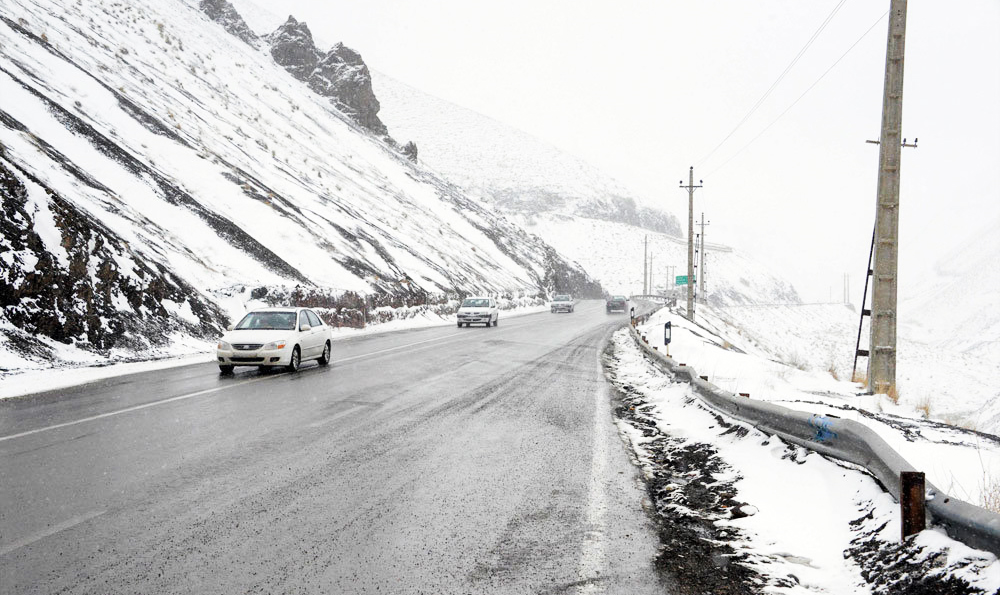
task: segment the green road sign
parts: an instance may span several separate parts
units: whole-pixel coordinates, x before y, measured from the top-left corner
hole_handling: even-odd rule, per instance
[[[688,283],[688,276],[684,275],[685,276],[676,276],[676,279],[675,284],[678,285],[687,285]],[[692,283],[696,282],[696,276],[692,279]]]

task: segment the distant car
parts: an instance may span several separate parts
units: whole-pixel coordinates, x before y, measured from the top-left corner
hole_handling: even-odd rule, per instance
[[[486,327],[498,325],[498,319],[499,309],[496,300],[492,298],[483,296],[474,296],[464,299],[457,312],[457,325],[460,329],[464,324],[467,328],[473,324],[485,324]]]
[[[223,335],[217,346],[217,358],[220,371],[224,374],[232,373],[235,366],[282,367],[292,372],[297,371],[303,361],[316,360],[323,367],[331,362],[332,331],[313,310],[305,308],[268,308],[249,312]]]
[[[559,294],[554,297],[550,304],[551,313],[564,312],[574,312],[575,308],[575,302],[570,294]]]
[[[627,308],[628,298],[621,295],[612,295],[606,302],[606,311],[609,315],[614,312],[626,312]]]

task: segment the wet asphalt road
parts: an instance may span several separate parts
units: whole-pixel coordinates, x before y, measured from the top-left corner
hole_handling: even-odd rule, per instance
[[[644,493],[612,419],[610,390],[600,366],[600,350],[626,317],[605,315],[601,302],[582,302],[574,314],[543,314],[501,319],[498,328],[440,327],[364,337],[335,343],[333,365],[323,369],[310,362],[297,375],[238,369],[235,376],[221,377],[212,363],[121,377],[33,397],[0,401],[0,593],[611,593],[664,593],[652,565],[658,541],[641,504]]]

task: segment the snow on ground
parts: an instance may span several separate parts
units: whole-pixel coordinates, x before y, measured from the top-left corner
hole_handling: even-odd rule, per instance
[[[742,422],[726,421],[702,404],[687,383],[677,383],[647,361],[625,330],[615,335],[612,380],[626,384],[629,391],[642,397],[644,412],[671,441],[666,453],[648,450],[657,436],[626,423],[620,424],[636,450],[641,465],[651,479],[659,462],[680,456],[684,449],[707,444],[723,462],[707,487],[720,485],[734,507],[718,507],[708,513],[713,521],[712,535],[700,535],[717,546],[720,541],[733,546],[730,560],[753,569],[765,583],[762,592],[788,594],[820,593],[859,594],[911,591],[905,590],[887,591],[865,580],[863,572],[873,575],[862,554],[873,535],[881,544],[876,549],[890,548],[898,541],[899,507],[868,474],[763,433]],[[957,576],[985,594],[1000,590],[1000,562],[993,554],[972,550],[931,527],[916,537],[904,556],[920,560],[921,566],[910,566],[893,578],[890,573],[881,580],[916,581]],[[673,334],[671,354],[702,372],[706,353],[713,350],[736,356],[741,354],[721,349],[721,340],[700,329],[693,329],[669,314],[659,314],[643,327],[651,343],[663,345],[653,339],[668,318],[680,328]],[[716,359],[718,370],[730,370],[726,365],[742,364],[746,376],[754,364],[760,367],[760,376],[772,373],[774,363],[752,356]],[[687,501],[666,496],[656,507],[661,515],[706,514]],[[667,475],[657,493],[663,495],[683,490],[692,476]],[[680,558],[672,563],[684,565],[691,562]],[[858,551],[857,559],[845,552]],[[855,523],[870,513],[872,518]],[[671,561],[660,562],[670,569]]]
[[[842,305],[723,308],[701,307],[697,310],[697,326],[664,308],[640,328],[652,345],[663,349],[663,326],[669,319],[674,330],[669,352],[674,359],[692,366],[720,388],[803,411],[833,415],[867,424],[940,489],[954,496],[980,506],[1000,491],[1000,439],[993,428],[982,428],[977,432],[947,424],[949,417],[984,405],[975,391],[995,377],[993,387],[1000,386],[1000,371],[973,369],[968,360],[974,356],[938,353],[911,342],[902,343],[900,372],[902,395],[897,405],[883,395],[864,395],[862,385],[850,381],[853,345],[857,330],[855,314]],[[843,335],[853,322],[853,336],[847,349]],[[926,419],[922,406],[929,402],[930,419]]]

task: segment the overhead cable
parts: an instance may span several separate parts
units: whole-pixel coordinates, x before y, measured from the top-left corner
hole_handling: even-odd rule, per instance
[[[847,0],[840,0],[840,1],[817,29],[784,70],[761,97],[757,101],[730,132],[706,155],[698,161],[694,166],[698,167],[708,159],[724,144],[730,139],[733,135],[757,110],[776,88],[811,46],[843,6]]]

